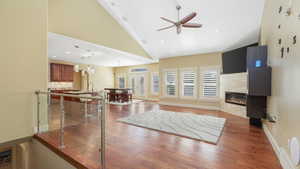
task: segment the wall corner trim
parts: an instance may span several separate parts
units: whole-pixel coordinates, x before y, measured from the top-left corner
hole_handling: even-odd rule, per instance
[[[296,169],[296,168],[293,164],[288,154],[284,148],[279,146],[277,142],[265,124],[263,124],[263,129],[264,131],[276,154],[278,159],[279,159],[280,163],[283,168],[284,169]]]

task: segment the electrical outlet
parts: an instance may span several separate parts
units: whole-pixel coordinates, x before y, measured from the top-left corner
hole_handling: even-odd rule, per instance
[[[269,113],[268,116],[268,120],[273,123],[277,122],[278,118],[277,115]]]

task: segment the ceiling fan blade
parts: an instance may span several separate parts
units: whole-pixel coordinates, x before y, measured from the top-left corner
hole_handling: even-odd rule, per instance
[[[173,21],[163,17],[160,17],[161,19],[165,21],[170,23],[174,24],[177,23]]]
[[[193,23],[185,23],[187,24],[182,24],[183,27],[190,28],[200,28],[204,25],[201,24]]]
[[[185,17],[179,21],[181,24],[185,24],[186,23],[195,17],[197,14],[198,13],[194,12],[190,14]]]
[[[177,34],[180,34],[181,32],[181,26],[177,26]]]
[[[172,25],[170,26],[158,29],[157,31],[160,31],[168,29],[174,27],[176,25]]]

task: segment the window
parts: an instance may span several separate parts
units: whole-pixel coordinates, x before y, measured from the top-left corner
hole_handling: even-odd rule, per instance
[[[202,85],[203,91],[202,96],[205,97],[211,97],[213,98],[218,97],[218,85],[219,71],[216,69],[211,69],[209,70],[203,70],[202,73]]]
[[[195,87],[196,81],[196,71],[193,69],[185,69],[181,70],[181,96],[184,97],[191,97],[195,98],[196,96],[196,85]]]
[[[139,85],[140,90],[140,94],[139,92],[140,96],[145,96],[144,88],[145,86],[144,87],[145,81],[144,76],[140,76],[139,79],[139,83],[140,87]]]
[[[159,76],[158,72],[153,72],[152,75],[152,85],[151,83],[152,89],[152,93],[155,95],[159,94]]]
[[[119,82],[119,88],[125,88],[125,78],[124,77],[120,77],[118,78]]]
[[[132,77],[130,79],[130,84],[132,91],[133,95],[135,95],[135,79],[136,78]]]
[[[130,70],[130,72],[135,73],[143,72],[147,72],[149,70],[146,68],[134,68]]]
[[[176,69],[171,71],[165,71],[165,95],[168,96],[176,96],[177,92],[176,91],[177,73]]]

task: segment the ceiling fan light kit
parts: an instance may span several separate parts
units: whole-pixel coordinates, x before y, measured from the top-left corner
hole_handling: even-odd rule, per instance
[[[196,17],[197,13],[195,12],[193,12],[190,14],[181,19],[180,18],[180,13],[181,7],[179,4],[176,8],[178,12],[178,21],[176,22],[171,20],[164,17],[161,17],[161,19],[167,22],[172,24],[172,25],[159,29],[156,31],[160,31],[172,28],[172,27],[176,27],[177,33],[178,34],[180,34],[182,30],[182,27],[187,28],[201,28],[202,26],[201,24],[195,23],[187,23],[191,20],[195,17]]]

